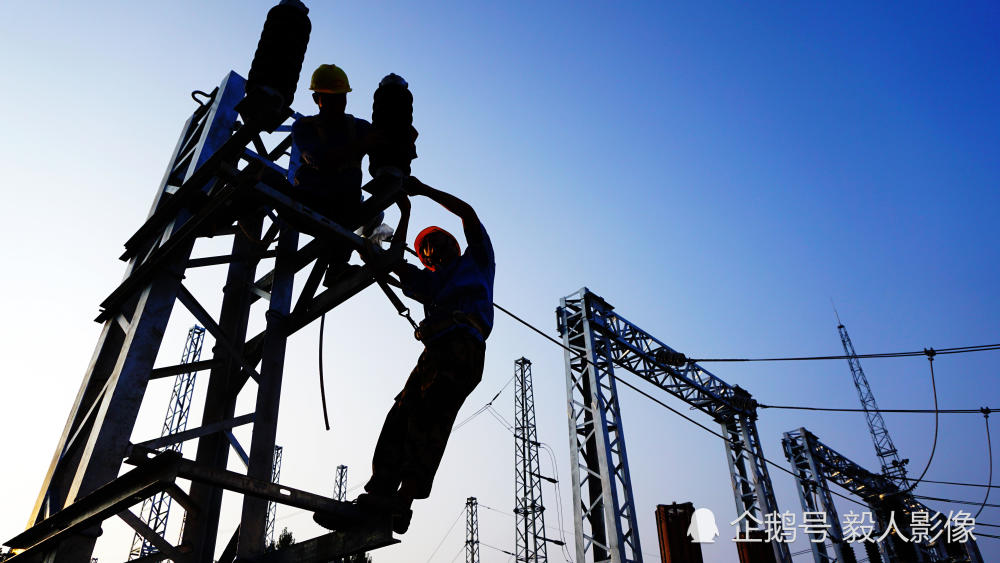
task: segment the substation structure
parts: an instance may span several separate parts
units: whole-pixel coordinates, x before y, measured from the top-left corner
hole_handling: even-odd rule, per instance
[[[779,512],[756,427],[757,404],[746,390],[726,383],[618,315],[606,301],[583,287],[576,293],[561,300],[557,313],[557,325],[565,346],[571,462],[573,485],[576,562],[640,563],[642,559],[622,421],[613,366],[620,366],[713,418],[721,427],[737,513],[761,520],[764,514]],[[785,542],[771,542],[777,562],[790,563],[792,558]]]
[[[514,395],[515,409],[514,430],[515,458],[515,562],[547,563],[547,541],[563,545],[561,541],[551,540],[545,537],[544,513],[545,509],[542,496],[542,479],[555,480],[541,475],[532,382],[531,361],[523,357],[515,361],[515,386]]]
[[[478,509],[478,502],[476,497],[468,497],[466,504],[466,536],[465,545],[466,563],[480,563]]]
[[[829,527],[826,535],[831,544],[831,550],[822,542],[810,543],[815,563],[855,563],[856,559],[850,544],[846,540],[828,483],[832,482],[861,499],[870,509],[874,526],[872,536],[879,537],[886,535],[883,541],[862,541],[869,562],[909,563],[914,562],[955,562],[982,563],[982,558],[973,538],[963,543],[946,541],[947,518],[917,501],[907,489],[902,489],[897,485],[898,477],[871,472],[824,444],[804,427],[785,433],[782,442],[785,454],[792,466],[802,507],[805,512],[824,513]],[[941,533],[937,541],[912,542],[915,512],[927,514],[930,520],[920,527],[932,529],[930,536]]]
[[[193,93],[198,106],[187,121],[156,193],[148,219],[126,243],[122,259],[129,263],[123,281],[102,303],[98,319],[103,329],[30,517],[28,529],[4,544],[23,551],[11,560],[89,563],[103,520],[117,515],[158,550],[141,560],[202,563],[206,561],[319,562],[396,543],[388,516],[348,533],[330,533],[264,555],[269,501],[310,511],[333,511],[339,504],[328,497],[276,484],[271,481],[287,338],[375,282],[384,283],[383,269],[366,265],[340,277],[326,289],[320,286],[326,267],[323,249],[332,239],[345,240],[361,252],[371,249],[353,230],[370,221],[404,195],[398,177],[381,175],[363,188],[372,195],[363,203],[358,225],[339,225],[289,197],[297,156],[285,121],[294,114],[290,106],[309,33],[309,19],[292,2],[284,1],[270,11],[284,18],[280,32],[285,40],[272,45],[271,59],[261,55],[268,37],[267,24],[248,81],[231,71],[211,94]],[[209,371],[206,404],[198,427],[158,438],[130,441],[147,384],[194,370]],[[179,301],[216,340],[209,359],[153,369],[172,309]],[[174,546],[149,527],[129,508],[163,491],[186,512],[181,542]],[[184,280],[187,269],[217,267],[227,269],[220,314],[212,316]],[[224,539],[222,557],[216,558],[223,490],[242,494],[242,512],[236,533]],[[246,473],[229,472],[230,430],[253,424]],[[197,240],[231,235],[231,251],[224,255],[192,258]],[[156,449],[198,438],[195,460]],[[254,410],[236,414],[236,398],[243,391],[253,392],[256,385]],[[311,266],[307,279],[293,301],[293,276]],[[402,259],[403,247],[394,243],[378,263]],[[266,80],[267,63],[285,84],[270,85]],[[264,331],[249,334],[253,318],[263,318]],[[192,481],[189,492],[174,483],[178,477]],[[310,234],[314,239],[299,247],[299,232]],[[135,467],[119,476],[124,463]]]

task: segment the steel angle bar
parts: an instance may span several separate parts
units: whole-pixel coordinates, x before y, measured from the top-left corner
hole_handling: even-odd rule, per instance
[[[137,516],[129,510],[125,509],[116,515],[122,520],[144,539],[154,546],[158,551],[167,555],[176,563],[184,563],[188,560],[184,552],[171,544],[158,534]]]
[[[294,544],[287,548],[268,553],[260,559],[261,563],[323,563],[361,553],[373,551],[379,548],[399,543],[392,535],[391,524],[388,517],[345,532],[335,532]]]
[[[155,458],[128,472],[46,519],[41,521],[3,544],[13,548],[39,552],[52,548],[64,537],[82,529],[95,525],[149,496],[161,491],[177,477],[179,455],[175,452],[164,452]]]
[[[221,344],[230,355],[234,359],[239,363],[249,376],[253,377],[257,382],[261,379],[254,367],[245,358],[242,352],[235,345],[211,316],[183,284],[179,284],[178,299],[213,336],[218,344]]]
[[[221,364],[221,360],[217,359],[203,360],[182,364],[178,364],[152,369],[149,380],[164,378],[186,373],[194,372],[211,369],[217,367]]]
[[[253,422],[254,418],[254,412],[232,419],[209,424],[199,427],[139,443],[134,445],[133,449],[139,448],[153,450],[174,444],[198,438],[221,431],[227,430]]]

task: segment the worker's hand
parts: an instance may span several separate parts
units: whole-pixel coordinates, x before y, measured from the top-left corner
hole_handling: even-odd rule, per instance
[[[403,189],[408,195],[413,196],[422,195],[426,186],[418,179],[413,176],[406,177],[403,182]]]

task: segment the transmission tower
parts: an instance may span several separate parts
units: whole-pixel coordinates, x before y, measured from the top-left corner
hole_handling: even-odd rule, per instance
[[[905,466],[909,460],[900,458],[887,429],[867,379],[861,366],[845,326],[841,323],[838,315],[838,330],[845,353],[848,357],[848,361],[852,375],[866,419],[883,474],[895,483],[901,490],[909,487]]]
[[[478,505],[476,497],[468,497],[466,505],[466,514],[467,518],[466,523],[466,563],[480,563],[479,542],[478,509]]]
[[[186,430],[195,383],[197,369],[176,375],[161,434],[161,438]],[[165,535],[172,498],[163,491],[144,500],[140,512],[140,517],[152,531],[161,537]],[[179,365],[191,364],[200,360],[204,341],[205,329],[195,324],[189,331]],[[129,560],[156,553],[159,549],[137,532],[133,540]],[[181,453],[183,441],[162,447],[161,451],[174,451]]]
[[[338,465],[336,469],[336,479],[333,498],[338,501],[344,501],[346,494],[346,476],[348,467],[345,465]]]
[[[541,477],[537,436],[530,360],[523,357],[515,361],[515,420],[514,424],[515,460],[515,506],[514,511],[516,519],[515,546],[515,561],[547,563],[547,549],[544,534],[544,508],[542,497]]]
[[[267,518],[265,530],[265,536],[270,544],[275,543],[275,529],[276,503],[272,501],[268,503],[267,512]],[[274,455],[272,465],[272,469],[271,482],[276,484],[279,483],[282,462],[283,448],[276,445],[274,448]]]
[[[557,312],[558,329],[563,338],[567,376],[568,414],[574,505],[574,521],[577,562],[641,563],[642,559],[614,369],[617,365],[712,417],[721,427],[737,512],[761,520],[767,514],[779,512],[756,425],[757,403],[746,390],[723,381],[614,312],[614,307],[585,287],[578,292],[562,299]],[[791,555],[785,542],[771,542],[776,562],[791,563]]]

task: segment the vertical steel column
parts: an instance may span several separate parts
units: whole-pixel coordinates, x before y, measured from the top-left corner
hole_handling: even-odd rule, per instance
[[[267,504],[267,512],[265,534],[266,545],[275,544],[275,535],[276,503],[272,501]],[[271,476],[271,482],[276,484],[279,483],[280,477],[283,453],[283,448],[280,446],[274,446],[274,455]]]
[[[545,537],[544,518],[544,505],[542,499],[541,474],[539,458],[530,360],[523,357],[515,361],[515,416],[514,420],[515,464],[515,561],[547,563],[547,541]]]
[[[466,563],[480,563],[478,522],[478,505],[476,497],[468,497],[466,505],[466,539],[465,543],[466,549]]]
[[[260,259],[257,244],[262,232],[262,218],[258,216],[240,223],[249,236],[235,236],[231,253],[234,258],[229,267],[218,324],[220,329],[230,341],[242,347],[247,337],[250,309],[254,296],[251,290]],[[191,548],[193,561],[214,561],[223,493],[223,489],[204,483],[192,482],[189,495],[199,510],[195,513],[187,513],[182,542]],[[202,420],[202,426],[231,419],[235,416],[236,399],[248,376],[244,373],[240,360],[217,342],[213,350],[213,358],[222,361],[222,365],[211,370]],[[199,465],[223,469],[227,467],[231,445],[225,433],[215,433],[200,438],[195,459]]]
[[[809,542],[815,563],[856,563],[855,555],[850,545],[845,543],[839,517],[826,480],[817,463],[809,443],[809,436],[803,427],[795,431],[786,432],[782,441],[784,452],[795,474],[798,492],[803,512],[825,513],[827,522],[830,526],[826,532],[832,544],[834,554],[830,555],[824,542]]]
[[[271,476],[278,419],[285,352],[288,336],[285,321],[290,311],[295,270],[292,260],[298,247],[298,232],[287,226],[283,226],[279,233],[270,298],[270,307],[266,314],[266,332],[264,337],[254,422],[247,476],[253,479],[268,480]],[[264,538],[266,523],[267,501],[248,495],[244,497],[237,557],[250,559],[261,556],[265,549]]]
[[[344,501],[346,494],[346,476],[348,467],[345,465],[338,465],[336,469],[335,487],[333,497],[335,500]]]
[[[573,482],[577,561],[626,563],[642,561],[633,497],[613,367],[610,339],[591,325],[594,296],[584,289],[579,299],[563,298],[558,312],[560,329],[567,350],[566,355],[569,427]]]
[[[178,374],[175,378],[174,386],[161,432],[162,437],[186,430],[197,372],[193,372]],[[140,518],[161,537],[165,535],[172,499],[166,492],[161,492],[144,500],[140,512]],[[189,329],[180,363],[189,364],[200,360],[204,339],[205,329],[196,325]],[[154,545],[136,532],[128,560],[135,559],[158,551]],[[184,442],[179,442],[160,449],[181,452]]]

